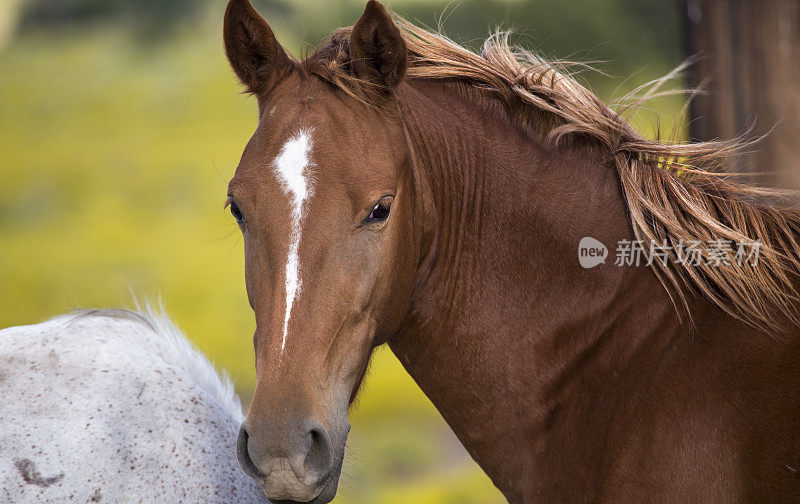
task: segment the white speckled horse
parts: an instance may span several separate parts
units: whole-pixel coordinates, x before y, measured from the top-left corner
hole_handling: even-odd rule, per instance
[[[143,312],[115,310],[91,311],[62,316],[37,325],[0,330],[0,503],[87,502],[116,503],[267,503],[260,486],[239,469],[235,454],[236,438],[242,418],[241,406],[228,377],[220,377],[206,358],[185,339],[163,314],[148,309]]]

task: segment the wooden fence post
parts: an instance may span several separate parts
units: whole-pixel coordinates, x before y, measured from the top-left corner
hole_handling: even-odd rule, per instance
[[[681,5],[684,10],[686,50],[690,55],[699,54],[701,58],[690,71],[689,84],[694,87],[704,84],[706,94],[697,97],[692,104],[690,134],[695,140],[727,139],[741,133],[754,124],[754,135],[771,133],[755,146],[754,152],[738,156],[733,166],[738,171],[760,174],[753,181],[767,185],[800,189],[800,0],[682,0]]]

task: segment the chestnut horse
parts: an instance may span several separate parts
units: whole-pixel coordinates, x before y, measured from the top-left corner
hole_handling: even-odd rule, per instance
[[[257,387],[237,444],[240,464],[275,501],[326,503],[335,496],[348,430],[347,414],[375,347],[387,343],[482,468],[511,503],[634,502],[800,502],[800,340],[797,321],[800,213],[759,203],[764,192],[733,181],[719,171],[735,143],[668,143],[644,139],[627,122],[555,65],[510,47],[503,33],[489,39],[480,55],[395,17],[373,0],[355,26],[338,30],[302,62],[289,55],[247,0],[230,0],[224,21],[225,49],[235,73],[258,101],[259,122],[229,186],[228,204],[244,235],[246,288],[256,319],[255,344]],[[583,268],[577,249],[586,236],[609,248],[621,243],[666,251],[662,260],[606,262]],[[758,260],[738,261],[735,243],[748,241]],[[688,243],[701,255],[696,264],[684,259]]]

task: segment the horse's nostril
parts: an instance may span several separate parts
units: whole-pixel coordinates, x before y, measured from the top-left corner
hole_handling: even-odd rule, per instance
[[[252,460],[249,453],[248,444],[249,436],[244,422],[240,427],[237,443],[237,458],[240,466],[243,471],[252,478],[260,482],[263,481],[264,476]]]
[[[255,418],[244,421],[240,428],[237,444],[237,456],[241,470],[264,486],[268,497],[274,501],[288,500],[302,502],[307,502],[315,498],[328,482],[334,470],[335,459],[332,441],[326,430],[317,422],[313,420],[281,422],[276,420],[268,422],[264,419]]]
[[[322,426],[316,422],[312,422],[307,435],[310,441],[309,448],[304,464],[307,471],[314,474],[317,478],[322,479],[328,476],[332,469],[333,461],[333,451],[330,438]]]

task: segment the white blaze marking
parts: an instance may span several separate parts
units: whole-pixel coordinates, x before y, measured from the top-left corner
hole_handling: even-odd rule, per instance
[[[310,133],[304,129],[286,141],[273,163],[273,170],[280,183],[284,193],[290,198],[291,216],[292,216],[290,246],[286,265],[285,278],[286,298],[281,353],[285,347],[292,306],[301,289],[300,268],[298,253],[301,236],[301,228],[304,202],[313,194],[313,188],[309,170],[312,165],[309,155],[312,145]]]

